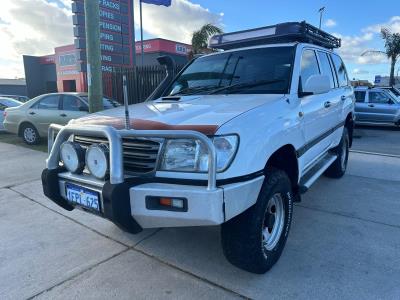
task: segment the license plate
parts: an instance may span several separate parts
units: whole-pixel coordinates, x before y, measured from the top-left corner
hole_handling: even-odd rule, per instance
[[[66,184],[66,195],[68,200],[73,203],[82,206],[82,207],[94,210],[100,213],[99,194],[96,192],[76,185],[70,184]]]

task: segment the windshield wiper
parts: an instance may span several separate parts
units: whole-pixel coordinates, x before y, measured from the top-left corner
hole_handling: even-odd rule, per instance
[[[169,95],[167,96],[170,97],[181,95],[184,96],[189,95],[193,95],[203,91],[207,91],[211,89],[213,89],[217,87],[216,85],[210,85],[208,86],[189,87],[188,87],[177,92]]]
[[[238,83],[218,88],[208,93],[209,95],[218,93],[222,91],[227,90],[231,93],[237,92],[243,90],[241,89],[246,89],[259,86],[271,84],[286,81],[283,79],[275,79],[273,80],[258,80],[247,82]]]

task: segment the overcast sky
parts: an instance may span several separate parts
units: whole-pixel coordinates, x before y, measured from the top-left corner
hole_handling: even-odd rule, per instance
[[[339,51],[345,60],[351,78],[366,78],[372,80],[375,75],[388,75],[389,69],[385,56],[376,56],[360,57],[361,53],[369,49],[383,49],[383,44],[379,33],[382,26],[387,27],[395,32],[400,32],[400,0],[364,1],[349,0],[301,1],[279,1],[249,0],[245,1],[233,0],[228,1],[218,0],[173,0],[170,8],[144,4],[144,22],[145,38],[161,37],[184,42],[190,42],[191,33],[206,23],[211,23],[221,26],[226,32],[263,26],[281,22],[306,20],[316,26],[319,20],[318,9],[323,6],[327,6],[323,22],[323,28],[343,39],[343,46]],[[54,53],[54,47],[73,43],[73,36],[71,6],[71,0],[1,0],[0,21],[0,78],[24,77],[22,58],[22,54],[35,55],[42,55]],[[138,9],[134,15],[138,21]]]

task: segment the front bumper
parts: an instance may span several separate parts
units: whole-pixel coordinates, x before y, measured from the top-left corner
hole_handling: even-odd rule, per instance
[[[74,183],[99,192],[101,204],[101,211],[100,216],[108,219],[125,230],[132,233],[138,233],[144,228],[174,227],[219,225],[223,223],[244,211],[255,203],[264,179],[264,175],[244,182],[222,185],[213,190],[209,190],[206,186],[171,183],[149,182],[147,178],[131,178],[123,183],[117,184],[94,182],[90,180],[84,181],[82,176],[73,175],[63,169],[51,170],[45,169],[42,174],[43,189],[46,196],[65,209],[71,210],[75,207],[66,200],[65,191],[65,182]],[[187,211],[172,211],[149,209],[146,205],[146,197],[173,197],[187,199]]]

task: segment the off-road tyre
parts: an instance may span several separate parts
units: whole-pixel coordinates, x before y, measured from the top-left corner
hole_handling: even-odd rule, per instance
[[[325,172],[325,176],[332,178],[341,178],[345,173],[347,168],[349,153],[349,148],[350,142],[348,130],[345,126],[344,128],[341,140],[338,146],[331,151],[338,156],[337,157],[337,158],[332,164]]]
[[[228,261],[234,265],[249,272],[260,274],[266,273],[278,260],[282,253],[289,233],[292,218],[293,208],[292,192],[290,180],[286,173],[278,169],[272,168],[268,168],[265,175],[265,179],[257,200],[256,204],[251,207],[244,212],[225,223],[221,227],[221,236],[223,252]],[[269,250],[264,243],[266,241],[264,232],[270,228],[267,224],[271,225],[272,220],[277,220],[269,214],[266,214],[267,209],[272,211],[271,203],[275,203],[275,198],[278,194],[282,201],[281,209],[285,215],[279,219],[284,223],[278,227],[281,228],[280,235],[275,235],[275,245],[271,244]]]

